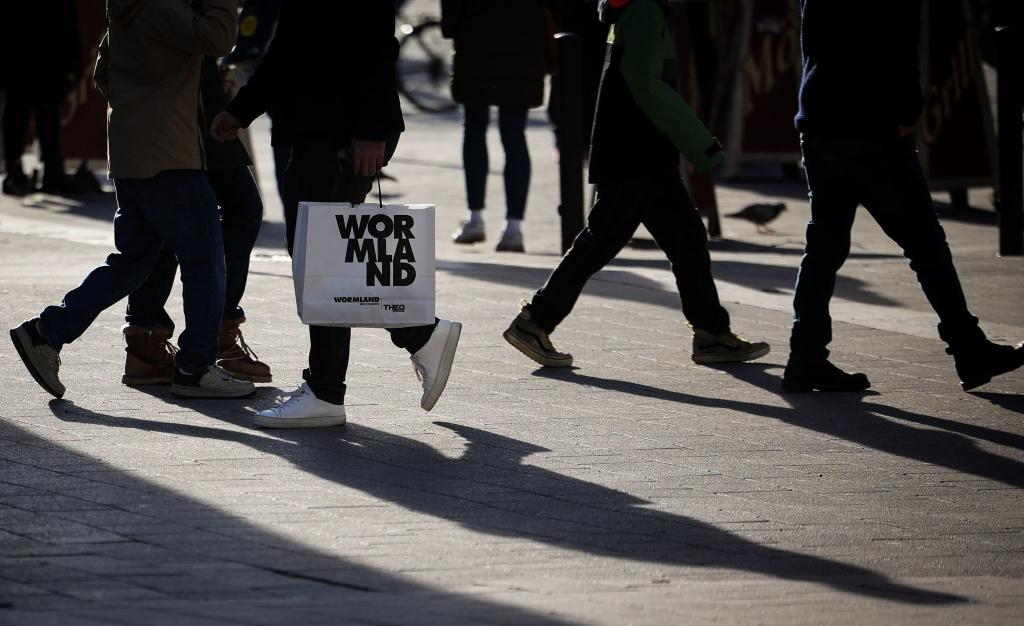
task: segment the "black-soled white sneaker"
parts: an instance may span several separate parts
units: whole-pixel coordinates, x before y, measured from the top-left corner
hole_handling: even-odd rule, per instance
[[[187,374],[176,368],[171,391],[173,396],[185,398],[239,398],[246,397],[254,393],[256,389],[252,382],[235,379],[223,369],[215,365],[211,365],[203,373]]]

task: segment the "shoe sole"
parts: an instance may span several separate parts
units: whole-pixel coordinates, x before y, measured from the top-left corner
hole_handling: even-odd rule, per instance
[[[34,356],[34,351],[31,350],[32,342],[31,338],[27,332],[20,327],[10,330],[10,335],[13,343],[26,368],[37,383],[46,391],[58,399],[62,399],[66,391],[63,385],[58,382],[59,387],[52,385],[42,376],[40,364],[36,363]]]
[[[256,415],[254,418],[254,425],[261,428],[282,429],[314,428],[325,427],[340,426],[346,424],[346,416],[315,417],[303,418],[281,418]]]
[[[788,393],[805,393],[817,390],[821,392],[830,393],[856,392],[865,391],[871,387],[870,381],[863,386],[847,386],[843,387],[824,385],[816,385],[812,383],[804,381],[795,381],[783,379],[782,384],[782,389]]]
[[[173,380],[172,378],[162,377],[140,378],[122,376],[121,383],[127,386],[163,385],[172,384]]]
[[[179,398],[202,399],[223,399],[244,398],[253,395],[256,391],[255,387],[243,392],[213,392],[208,388],[203,388],[176,384],[172,384],[171,393],[174,396]]]
[[[696,354],[692,355],[693,363],[702,364],[745,362],[761,358],[769,354],[771,350],[770,345],[764,348],[743,354],[729,355],[711,355],[699,356]]]
[[[486,241],[486,237],[483,236],[478,238],[465,239],[453,238],[453,243],[458,244],[468,244],[481,243]]]
[[[554,359],[546,356],[542,353],[538,352],[532,345],[522,340],[509,330],[506,330],[503,334],[504,339],[511,345],[523,354],[542,366],[549,367],[570,367],[573,363],[573,359],[570,354],[567,359]]]
[[[432,387],[421,399],[421,408],[426,411],[430,411],[434,406],[446,387],[450,374],[461,333],[462,324],[458,322],[452,322],[446,340],[437,376]]]

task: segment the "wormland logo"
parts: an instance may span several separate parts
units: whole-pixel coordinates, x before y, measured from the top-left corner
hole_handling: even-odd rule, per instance
[[[341,296],[337,296],[333,298],[335,303],[356,303],[362,306],[368,305],[375,306],[380,306],[380,297],[361,297]]]

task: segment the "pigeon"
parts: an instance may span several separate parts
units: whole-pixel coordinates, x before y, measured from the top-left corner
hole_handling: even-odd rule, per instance
[[[758,233],[765,234],[775,232],[766,225],[776,219],[786,208],[784,203],[767,204],[761,203],[757,203],[746,206],[738,212],[726,215],[726,217],[744,219],[755,224]]]

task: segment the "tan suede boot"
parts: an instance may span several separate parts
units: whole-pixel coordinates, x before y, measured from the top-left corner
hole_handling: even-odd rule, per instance
[[[146,328],[137,326],[125,325],[122,329],[126,342],[126,353],[125,372],[122,378],[122,384],[130,385],[171,384],[174,373],[174,355],[177,350],[170,342],[172,331],[162,328]]]
[[[263,383],[267,383],[272,381],[271,371],[268,365],[259,361],[257,355],[245,342],[240,330],[240,325],[246,321],[244,317],[237,320],[223,320],[220,331],[217,365],[227,371],[237,379]]]

